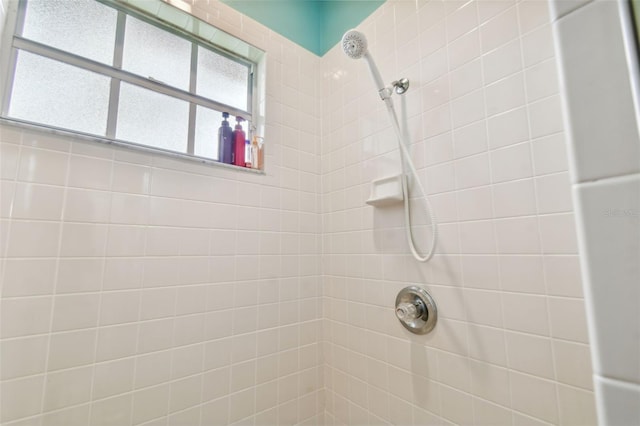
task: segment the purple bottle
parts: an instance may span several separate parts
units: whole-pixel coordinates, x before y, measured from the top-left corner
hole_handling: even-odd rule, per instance
[[[233,131],[230,126],[227,120],[229,116],[229,112],[222,112],[223,120],[219,129],[218,138],[218,161],[228,164],[233,164]]]

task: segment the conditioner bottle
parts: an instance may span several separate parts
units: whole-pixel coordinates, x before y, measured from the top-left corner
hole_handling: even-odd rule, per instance
[[[223,120],[219,129],[218,136],[218,161],[228,164],[232,164],[233,144],[233,132],[227,120],[229,113],[223,111]]]
[[[237,116],[236,119],[237,122],[233,134],[234,153],[233,164],[238,166],[245,167],[245,142],[246,138],[245,133],[241,125],[241,121],[244,121],[243,117]]]

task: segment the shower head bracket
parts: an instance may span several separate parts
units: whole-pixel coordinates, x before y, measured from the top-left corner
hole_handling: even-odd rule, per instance
[[[402,78],[398,81],[394,81],[390,84],[394,87],[396,93],[400,95],[404,94],[409,88],[410,83],[408,79],[406,78]]]

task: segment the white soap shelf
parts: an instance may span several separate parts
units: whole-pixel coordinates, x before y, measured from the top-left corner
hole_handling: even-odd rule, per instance
[[[403,201],[403,183],[406,179],[405,174],[400,174],[372,181],[371,184],[371,190],[370,197],[365,203],[376,207],[382,207],[396,204]]]

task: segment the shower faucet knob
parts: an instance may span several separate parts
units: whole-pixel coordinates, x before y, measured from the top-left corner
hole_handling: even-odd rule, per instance
[[[412,303],[408,302],[400,303],[396,308],[396,316],[402,321],[412,321],[422,316],[424,312],[424,304],[418,301],[417,303]]]

